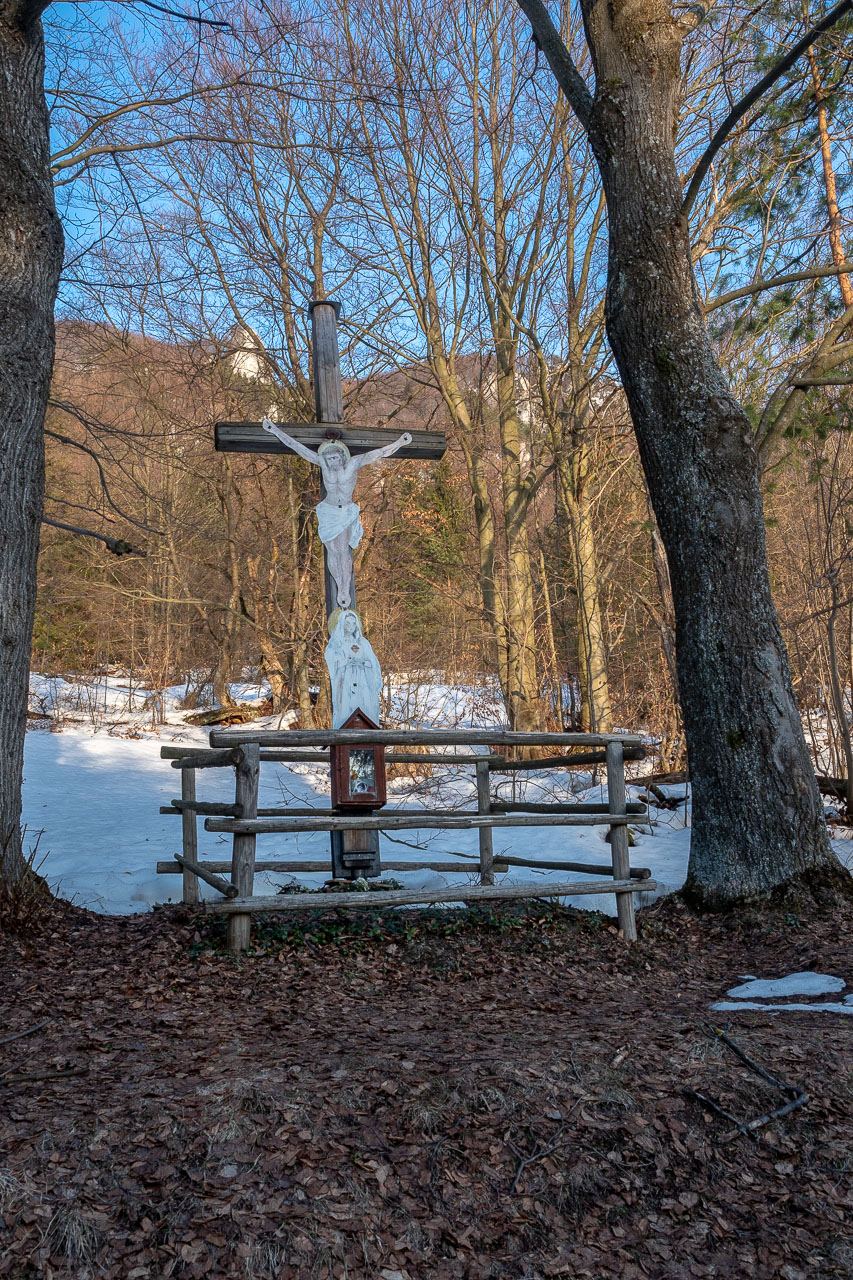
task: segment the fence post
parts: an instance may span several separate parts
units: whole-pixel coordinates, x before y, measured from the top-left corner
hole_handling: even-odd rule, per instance
[[[197,814],[194,808],[183,808],[182,813],[182,850],[183,856],[193,862],[198,862]],[[198,877],[184,864],[182,876],[182,902],[189,904],[197,904],[200,897]],[[194,803],[196,799],[196,771],[189,767],[181,770],[181,797],[184,802]]]
[[[491,828],[480,827],[479,835],[480,883],[484,885],[494,885],[493,856],[493,834]],[[488,760],[476,763],[477,808],[478,814],[491,814],[491,805]]]
[[[236,781],[235,792],[235,805],[239,818],[257,818],[259,783],[259,743],[243,744],[241,762],[235,766]],[[236,887],[240,898],[251,897],[253,892],[256,835],[240,833],[233,836],[232,870],[231,881]],[[244,950],[249,947],[251,936],[251,914],[236,914],[228,917],[228,949],[233,952]]]
[[[606,762],[608,793],[608,806],[611,814],[626,815],[626,796],[623,746],[621,742],[616,741],[606,743]],[[630,862],[627,824],[621,823],[609,828],[610,845],[614,880],[630,881]],[[630,891],[616,894],[618,924],[625,941],[636,941],[637,935],[633,895]]]

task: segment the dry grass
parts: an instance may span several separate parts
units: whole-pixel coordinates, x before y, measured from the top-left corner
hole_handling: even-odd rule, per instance
[[[25,1184],[14,1175],[9,1169],[0,1167],[0,1215],[4,1215],[17,1207],[24,1198],[26,1193]]]
[[[401,1115],[407,1126],[413,1130],[427,1135],[445,1132],[457,1124],[477,1114],[485,1112],[511,1117],[523,1102],[524,1089],[513,1081],[503,1081],[501,1087],[491,1084],[481,1084],[475,1077],[459,1079],[452,1084],[443,1078],[436,1078],[417,1088],[412,1096],[403,1106]]]
[[[93,1262],[103,1242],[103,1234],[88,1217],[74,1206],[59,1206],[55,1211],[47,1228],[46,1237],[53,1251],[66,1259],[71,1264],[87,1267]]]
[[[49,916],[56,908],[56,901],[40,872],[47,855],[39,856],[40,832],[25,858],[19,875],[12,877],[0,876],[0,930],[19,935],[40,931]],[[4,842],[0,856],[0,866],[12,860],[8,839]],[[21,836],[26,839],[26,827]]]

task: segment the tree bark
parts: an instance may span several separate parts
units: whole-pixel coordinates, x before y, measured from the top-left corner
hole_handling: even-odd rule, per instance
[[[459,392],[459,407],[464,410],[464,418],[453,418],[456,437],[464,456],[473,499],[473,508],[477,533],[478,563],[478,584],[484,621],[490,649],[488,656],[493,658],[505,704],[509,708],[509,676],[503,603],[497,584],[495,520],[481,453],[477,449],[473,441],[473,428],[463,400]]]
[[[609,250],[606,314],[607,332],[629,403],[649,492],[667,552],[675,607],[678,676],[693,788],[693,826],[686,896],[702,908],[718,909],[763,896],[794,880],[823,881],[849,892],[849,878],[832,854],[770,590],[754,434],[748,418],[729,390],[709,341],[691,264],[689,233],[674,152],[678,116],[682,41],[696,15],[676,20],[663,0],[583,0],[584,24],[597,82],[591,95],[540,0],[518,0],[533,23],[544,54],[591,140],[608,202]]]
[[[557,458],[558,487],[559,499],[569,536],[569,550],[578,600],[578,665],[581,700],[581,730],[604,733],[612,731],[612,713],[609,693],[608,654],[601,597],[599,568],[591,506],[586,488],[589,465],[588,446],[582,439],[572,439],[573,433],[566,431]]]
[[[286,709],[288,684],[283,662],[279,653],[279,640],[275,633],[276,620],[275,614],[276,571],[279,558],[279,547],[272,537],[263,564],[261,554],[247,556],[246,563],[248,580],[251,592],[255,631],[260,651],[263,671],[270,689],[270,698],[273,714],[280,714]]]
[[[816,52],[813,46],[807,54],[817,114],[818,127],[828,218],[828,235],[833,262],[837,267],[845,262],[843,238],[843,221],[838,202],[836,177],[834,167],[825,90],[823,84]],[[853,286],[849,275],[842,272],[837,277],[845,308],[853,307]]]
[[[727,386],[706,333],[691,264],[688,228],[680,215],[682,196],[674,154],[682,37],[666,6],[655,0],[638,8],[622,0],[609,8],[595,5],[585,15],[599,83],[588,123],[607,197],[610,236],[606,327],[629,402],[650,495],[667,552],[675,607],[678,677],[693,788],[693,826],[686,896],[713,910],[762,895],[800,875],[827,871],[833,866],[820,799],[807,750],[769,583],[756,451],[751,423]]]
[[[21,791],[31,640],[35,609],[37,560],[44,491],[43,427],[54,354],[54,306],[63,256],[63,237],[55,206],[49,169],[48,116],[44,95],[44,40],[40,19],[41,5],[0,4],[0,419],[2,434],[0,453],[0,877],[16,881],[24,871],[21,835]]]
[[[524,437],[516,405],[516,346],[511,340],[498,339],[497,344],[497,390],[501,437],[502,482],[507,564],[507,587],[505,608],[509,702],[507,708],[511,726],[518,730],[539,731],[544,728],[544,710],[540,695],[537,669],[533,581],[527,522],[531,497]]]
[[[650,611],[657,628],[669,682],[669,697],[659,703],[661,741],[660,750],[661,769],[666,772],[683,769],[685,762],[684,732],[681,719],[675,639],[676,624],[671,582],[665,548],[647,492],[646,497],[651,529],[652,562],[658,589],[659,606],[651,606]]]
[[[302,504],[305,500],[304,485],[300,487],[303,500],[298,499],[293,474],[294,464],[291,460],[287,479],[288,513],[291,542],[291,562],[292,588],[290,618],[291,650],[291,690],[298,705],[300,727],[319,727],[310,698],[308,595],[314,579],[311,570],[314,548],[309,535],[305,538],[306,526],[305,514]],[[321,563],[319,577],[322,591],[324,589],[323,568]]]

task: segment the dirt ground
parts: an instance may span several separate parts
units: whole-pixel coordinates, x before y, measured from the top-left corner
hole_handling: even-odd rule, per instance
[[[371,918],[305,917],[296,931],[262,928],[260,952],[235,960],[220,949],[221,924],[178,907],[143,917],[105,918],[68,908],[25,936],[0,937],[0,1276],[54,1278],[266,1277],[401,1280],[503,1277],[754,1277],[760,1280],[853,1277],[852,1016],[739,1011],[719,1024],[751,1058],[785,1083],[808,1092],[809,1102],[749,1136],[684,1090],[694,1090],[744,1122],[792,1099],[764,1080],[714,1034],[709,1007],[743,973],[772,977],[810,968],[852,980],[849,906],[827,914],[816,908],[703,920],[671,899],[642,915],[642,940],[628,948],[603,919],[536,905],[528,911]]]

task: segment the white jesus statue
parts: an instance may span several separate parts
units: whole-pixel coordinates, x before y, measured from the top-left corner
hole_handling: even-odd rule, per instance
[[[321,444],[316,452],[292,437],[268,419],[264,419],[263,427],[305,460],[320,467],[326,492],[325,496],[316,508],[319,537],[327,549],[329,571],[336,585],[337,606],[347,610],[351,604],[353,571],[352,550],[357,547],[363,534],[359,506],[352,500],[359,469],[390,456],[412,441],[408,431],[388,445],[352,457],[346,445],[341,440],[328,440]]]

